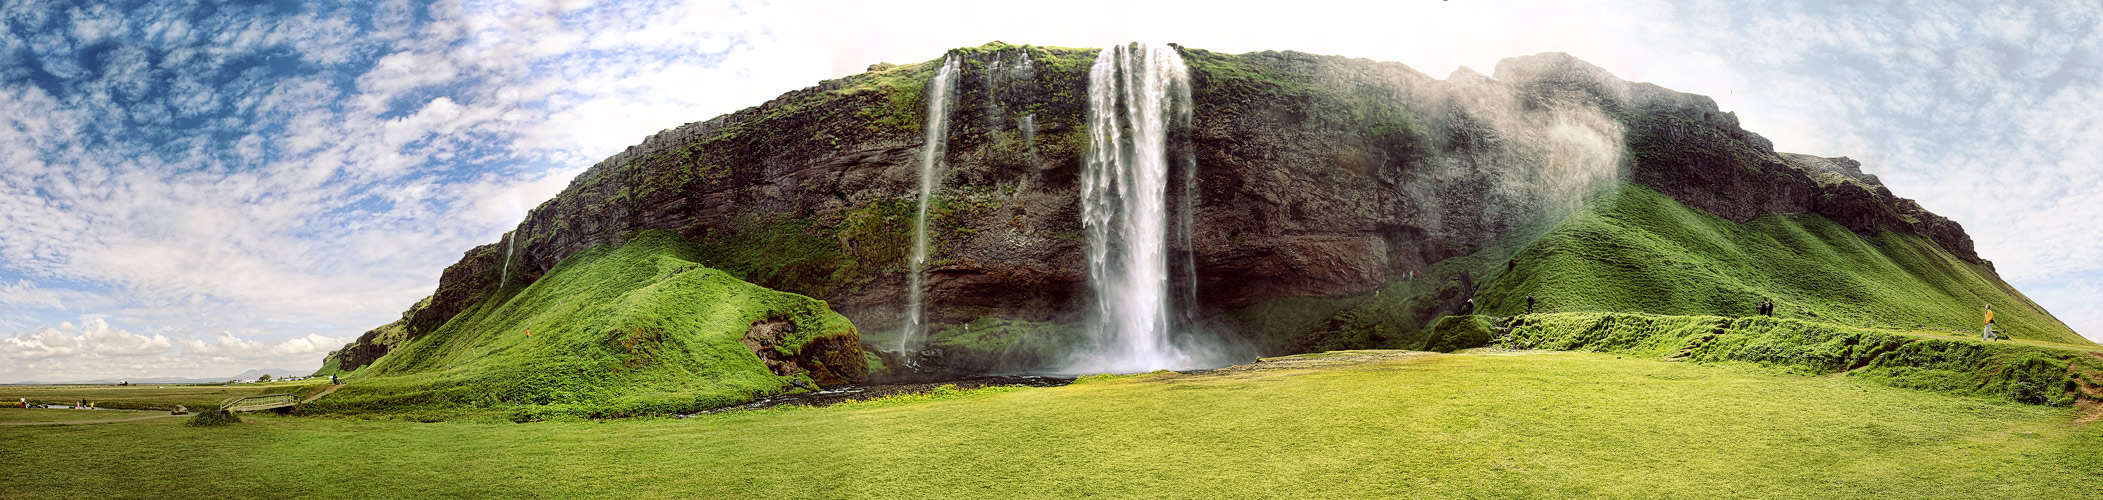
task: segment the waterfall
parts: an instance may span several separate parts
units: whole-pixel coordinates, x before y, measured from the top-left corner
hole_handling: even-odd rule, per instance
[[[1188,114],[1190,88],[1187,68],[1174,48],[1133,44],[1105,49],[1099,53],[1089,73],[1088,108],[1089,153],[1082,177],[1082,221],[1089,244],[1087,251],[1088,277],[1096,305],[1090,330],[1092,347],[1075,359],[1071,368],[1079,372],[1130,372],[1191,367],[1193,360],[1171,341],[1168,250],[1169,210],[1167,201],[1170,164],[1168,145],[1171,126],[1187,126],[1189,122],[1175,123]]]
[[[1182,136],[1180,153],[1184,160],[1179,209],[1179,235],[1184,253],[1183,265],[1186,279],[1184,301],[1181,308],[1185,324],[1194,323],[1197,306],[1198,277],[1195,265],[1195,248],[1194,235],[1197,171],[1194,145],[1189,134],[1185,132]],[[1173,125],[1181,130],[1189,131],[1194,123],[1192,97],[1189,92],[1178,93],[1176,121]]]
[[[927,116],[924,129],[925,141],[922,151],[919,174],[919,187],[915,220],[914,245],[908,270],[908,306],[898,349],[900,353],[910,352],[925,331],[923,312],[923,276],[928,257],[929,237],[927,233],[927,216],[933,190],[937,181],[936,166],[941,159],[946,145],[948,124],[948,108],[953,75],[958,64],[955,56],[946,56],[944,62],[930,81],[926,92]]]
[[[507,242],[507,250],[498,287],[501,288],[508,283],[508,268],[513,258],[516,244],[513,234],[515,231],[505,233],[505,239]]]

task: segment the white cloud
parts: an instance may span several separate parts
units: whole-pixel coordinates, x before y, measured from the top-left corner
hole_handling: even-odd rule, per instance
[[[141,334],[113,327],[104,318],[93,316],[82,318],[79,326],[70,322],[0,337],[0,380],[16,381],[34,378],[47,382],[107,378],[140,378],[156,376],[213,377],[252,368],[316,365],[315,359],[350,340],[346,337],[331,337],[312,334],[274,342],[252,339],[222,331],[206,339],[178,339],[158,334]]]

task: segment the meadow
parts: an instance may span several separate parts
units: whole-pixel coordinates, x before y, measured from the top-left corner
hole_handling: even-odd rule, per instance
[[[1447,497],[2094,498],[2103,475],[2103,426],[2078,422],[2080,409],[1898,388],[1851,376],[1807,376],[1745,362],[1672,362],[1621,353],[1477,350],[1452,355],[1405,351],[1354,351],[1294,356],[1200,374],[1168,373],[1086,378],[1066,387],[951,391],[820,408],[792,407],[681,418],[644,418],[513,423],[490,419],[432,423],[311,416],[243,415],[247,423],[217,428],[185,428],[178,419],[74,426],[0,427],[0,496],[427,498],[489,497],[719,498],[1277,498]]]

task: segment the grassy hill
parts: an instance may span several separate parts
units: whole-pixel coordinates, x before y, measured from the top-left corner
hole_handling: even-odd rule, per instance
[[[408,340],[372,364],[348,374],[349,386],[307,409],[327,413],[413,414],[440,417],[454,414],[500,412],[525,420],[552,414],[611,416],[668,413],[742,402],[757,396],[792,390],[795,383],[861,377],[864,362],[853,325],[816,299],[762,288],[699,265],[695,245],[670,231],[645,231],[621,245],[602,245],[567,258],[531,285],[509,285],[430,333]],[[791,368],[772,367],[754,351],[763,350]],[[748,338],[748,332],[763,330],[765,339]]]
[[[1762,298],[1774,299],[1778,317],[1830,324],[1977,338],[1983,304],[1993,303],[2001,331],[2016,338],[2089,347],[2095,346],[2003,281],[1990,268],[1958,259],[1923,237],[1886,231],[1864,237],[1815,214],[1771,214],[1740,224],[1689,207],[1641,185],[1623,183],[1598,193],[1571,213],[1546,216],[1469,255],[1439,262],[1414,279],[1394,280],[1369,293],[1343,297],[1274,299],[1228,313],[1227,324],[1269,353],[1284,353],[1363,348],[1452,349],[1433,332],[1442,316],[1461,313],[1466,299],[1474,296],[1480,313],[1505,317],[1524,312],[1527,294],[1535,295],[1540,312],[1625,312],[1683,316],[1751,316]]]
[[[1778,316],[1842,325],[1978,334],[1984,304],[1993,304],[1999,330],[2015,338],[2093,346],[1984,266],[1959,260],[1923,237],[1886,231],[1865,238],[1815,214],[1770,214],[1740,225],[1683,205],[1648,188],[1626,185],[1591,201],[1588,209],[1564,220],[1506,263],[1509,271],[1484,290],[1478,300],[1490,314],[1508,315],[1522,312],[1529,292],[1551,311],[1617,311],[1675,315],[1751,316],[1762,298],[1774,299]]]

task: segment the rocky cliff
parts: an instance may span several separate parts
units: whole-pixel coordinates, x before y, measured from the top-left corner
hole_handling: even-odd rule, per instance
[[[1519,227],[1573,206],[1600,186],[1629,180],[1734,222],[1774,213],[1817,213],[1864,234],[1888,230],[1924,235],[1963,259],[1978,261],[1961,227],[1891,194],[1850,160],[1781,154],[1706,97],[1623,80],[1558,52],[1504,60],[1490,76],[1463,69],[1440,80],[1398,63],[1288,52],[1226,54],[1179,47],[1190,70],[1196,116],[1175,154],[1185,159],[1170,176],[1170,206],[1189,206],[1190,245],[1171,244],[1176,259],[1190,258],[1195,280],[1179,265],[1172,283],[1194,283],[1192,314],[1207,319],[1281,299],[1351,296],[1488,245]],[[399,321],[342,350],[342,366],[355,367],[386,351],[382,344],[430,331],[498,288],[507,258],[511,282],[531,282],[573,253],[652,229],[670,229],[700,244],[706,265],[767,287],[824,299],[867,334],[895,330],[901,322],[926,87],[941,59],[919,64],[874,66],[866,73],[821,83],[735,113],[667,130],[593,166],[556,197],[536,208],[506,240],[475,248],[443,274],[436,293]],[[950,51],[962,61],[950,109],[950,135],[931,209],[932,256],[927,279],[928,320],[936,324],[962,324],[986,318],[1052,324],[1077,323],[1086,291],[1077,182],[1086,150],[1087,70],[1097,50],[995,44]],[[1265,351],[1315,345],[1270,342]]]

